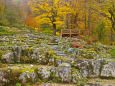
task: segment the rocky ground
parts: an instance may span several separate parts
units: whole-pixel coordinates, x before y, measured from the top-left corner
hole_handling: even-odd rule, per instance
[[[100,43],[89,43],[86,41],[82,39],[74,38],[65,38],[55,37],[32,31],[24,29],[20,29],[22,30],[17,31],[17,34],[9,35],[1,35],[0,38],[0,86],[30,86],[34,84],[35,84],[35,86],[64,86],[75,86],[73,85],[82,86],[115,86],[115,59],[111,58],[111,54],[109,52],[115,47],[111,46],[103,45]],[[65,84],[55,84],[57,83],[67,83]]]

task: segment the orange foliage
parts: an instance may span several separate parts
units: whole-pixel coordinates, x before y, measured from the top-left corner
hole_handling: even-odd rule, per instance
[[[40,26],[38,25],[35,18],[34,17],[30,17],[25,20],[26,27],[29,27],[36,28]]]

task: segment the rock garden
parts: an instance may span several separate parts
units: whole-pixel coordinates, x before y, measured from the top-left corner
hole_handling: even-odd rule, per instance
[[[93,42],[89,44],[86,40],[77,38],[62,38],[59,36],[55,36],[45,35],[41,33],[35,32],[34,33],[31,31],[23,29],[20,33],[15,34],[11,35],[1,35],[0,38],[0,86],[40,86],[40,84],[45,83],[41,86],[54,86],[49,84],[44,84],[47,83],[63,83],[74,84],[71,86],[115,86],[115,59],[110,53],[114,48],[113,46],[109,46],[98,43],[99,42],[93,43]],[[101,82],[104,80],[109,81],[107,80],[113,81],[112,83],[102,84]]]

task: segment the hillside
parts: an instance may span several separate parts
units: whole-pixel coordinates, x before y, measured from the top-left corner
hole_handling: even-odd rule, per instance
[[[115,85],[114,81],[115,75],[114,77],[115,72],[112,70],[114,70],[115,62],[115,58],[111,56],[110,52],[114,49],[114,47],[100,44],[101,43],[93,43],[89,44],[85,41],[82,39],[74,38],[68,39],[70,38],[64,38],[60,39],[60,37],[54,37],[42,34],[34,31],[30,31],[26,29],[22,29],[18,31],[17,30],[17,34],[10,35],[0,36],[0,59],[1,63],[0,70],[0,76],[1,76],[0,80],[1,86],[13,85],[14,86],[17,84],[19,84],[23,86],[34,83],[38,86],[43,82],[48,84],[53,83],[70,83],[74,85],[76,84],[81,86],[82,85],[88,84],[88,86],[91,86],[91,84],[96,84],[93,86],[97,86],[97,82],[99,86],[104,86],[107,84],[109,84],[113,86]],[[102,83],[106,83],[102,81],[104,80],[109,82],[103,85]],[[16,28],[12,28],[14,32]],[[91,80],[95,79],[94,80],[94,81]]]
[[[115,0],[0,0],[0,86],[115,86]]]

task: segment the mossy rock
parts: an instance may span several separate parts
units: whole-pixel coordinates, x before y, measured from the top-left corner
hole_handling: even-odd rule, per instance
[[[83,58],[88,59],[94,59],[94,56],[92,55],[86,55],[84,56],[83,57]]]
[[[21,59],[21,63],[27,63],[25,64],[30,63],[35,63],[32,59],[32,58],[25,56],[24,55]]]
[[[37,77],[35,76],[37,76],[35,70],[38,69],[36,68],[40,66],[34,66],[36,67],[29,65],[18,65],[12,66],[14,65],[9,65],[9,70],[10,68],[9,74],[9,78],[8,78],[10,82],[9,81],[9,85],[13,85],[14,86],[17,82],[25,84],[26,83],[31,83],[35,82]]]
[[[8,51],[5,50],[0,50],[0,61],[2,57],[2,55],[3,55]]]
[[[78,69],[72,68],[71,70],[72,82],[78,84],[78,85],[82,84],[86,84],[87,82],[87,78],[84,78],[81,73],[80,73]]]

